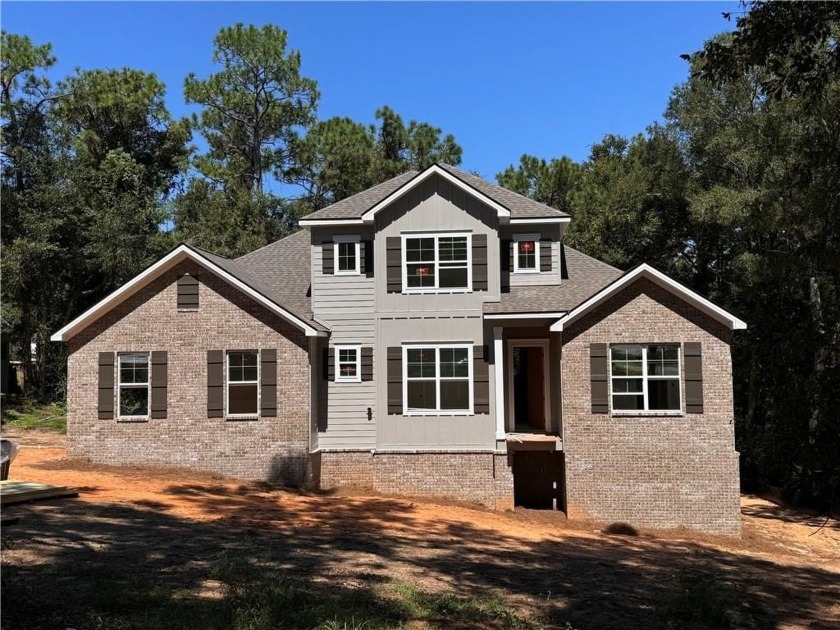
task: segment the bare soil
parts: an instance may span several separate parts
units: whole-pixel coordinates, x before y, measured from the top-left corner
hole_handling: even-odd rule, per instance
[[[220,558],[234,558],[251,566],[276,568],[296,578],[338,589],[358,589],[384,583],[411,584],[430,591],[467,596],[492,592],[549,627],[598,628],[701,628],[721,625],[685,610],[686,592],[686,575],[706,578],[730,609],[722,627],[767,628],[840,628],[840,521],[791,509],[760,497],[742,497],[743,535],[738,538],[703,535],[687,531],[640,531],[637,535],[605,534],[603,524],[569,521],[560,513],[524,510],[501,513],[467,505],[356,492],[302,492],[187,470],[105,466],[67,457],[62,436],[31,431],[21,436],[23,447],[11,468],[11,478],[77,487],[80,497],[9,506],[2,515],[20,517],[19,523],[3,528],[3,589],[10,567],[15,580],[39,579],[39,588],[53,588],[36,568],[48,566],[53,580],[63,579],[56,567],[104,566],[129,575],[149,575],[195,598],[221,597],[212,569]],[[79,600],[62,602],[43,623],[25,602],[3,600],[3,627],[62,627],[85,609],[85,589],[108,587],[84,583],[83,574],[74,584]]]

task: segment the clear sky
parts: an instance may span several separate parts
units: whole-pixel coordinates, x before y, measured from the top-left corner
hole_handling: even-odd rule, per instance
[[[163,2],[32,3],[2,2],[2,29],[30,36],[36,43],[51,42],[58,58],[55,79],[71,73],[74,68],[132,67],[153,72],[167,85],[167,104],[175,116],[190,113],[183,100],[183,80],[188,71],[204,77],[212,71],[212,38],[221,27],[237,23],[276,24],[289,31],[289,46],[302,52],[302,73],[317,80],[322,96],[317,112],[320,118],[342,115],[371,124],[376,108],[388,104],[407,120],[427,121],[453,134],[464,149],[463,168],[474,169],[489,179],[524,153],[550,158],[565,155],[581,160],[605,133],[634,134],[661,117],[671,89],[687,77],[687,64],[678,55],[697,51],[708,37],[732,27],[720,16],[723,10],[738,10],[736,2],[672,3],[239,3]]]

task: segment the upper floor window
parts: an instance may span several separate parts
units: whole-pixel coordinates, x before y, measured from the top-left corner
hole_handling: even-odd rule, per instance
[[[227,355],[228,378],[227,383],[227,416],[256,416],[259,411],[259,351],[230,351]]]
[[[356,235],[352,236],[335,236],[334,258],[335,256],[334,264],[335,274],[355,275],[360,273],[360,237]]]
[[[679,346],[673,345],[617,345],[610,348],[610,367],[612,402],[612,411],[681,411]]]
[[[537,273],[541,270],[539,264],[540,258],[540,251],[539,253],[540,242],[539,235],[514,235],[514,273]]]
[[[360,350],[360,346],[336,346],[335,348],[337,371],[335,377],[336,382],[361,382]]]
[[[147,418],[149,414],[149,398],[150,390],[149,367],[149,353],[132,353],[130,354],[120,354],[118,358],[119,364],[118,375],[119,379],[118,394],[118,418]]]
[[[403,267],[404,278],[403,287],[406,292],[448,292],[469,291],[471,286],[470,234],[440,234],[438,235],[404,235],[403,250],[404,254]]]

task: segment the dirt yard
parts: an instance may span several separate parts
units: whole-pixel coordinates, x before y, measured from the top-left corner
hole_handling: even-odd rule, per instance
[[[80,497],[9,506],[2,515],[20,520],[3,528],[2,628],[131,628],[162,627],[317,627],[328,628],[425,627],[682,628],[840,628],[840,522],[784,508],[755,496],[742,497],[743,538],[734,539],[681,532],[639,532],[637,536],[603,534],[595,524],[566,521],[561,514],[527,511],[499,513],[468,506],[385,496],[296,492],[187,471],[99,466],[67,457],[59,435],[28,432],[10,477],[73,486]],[[270,597],[260,599],[253,591],[261,578],[271,578]]]

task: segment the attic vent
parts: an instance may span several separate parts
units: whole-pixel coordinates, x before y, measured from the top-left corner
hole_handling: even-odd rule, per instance
[[[177,308],[193,310],[199,308],[199,283],[197,277],[187,274],[179,277],[177,283]]]

